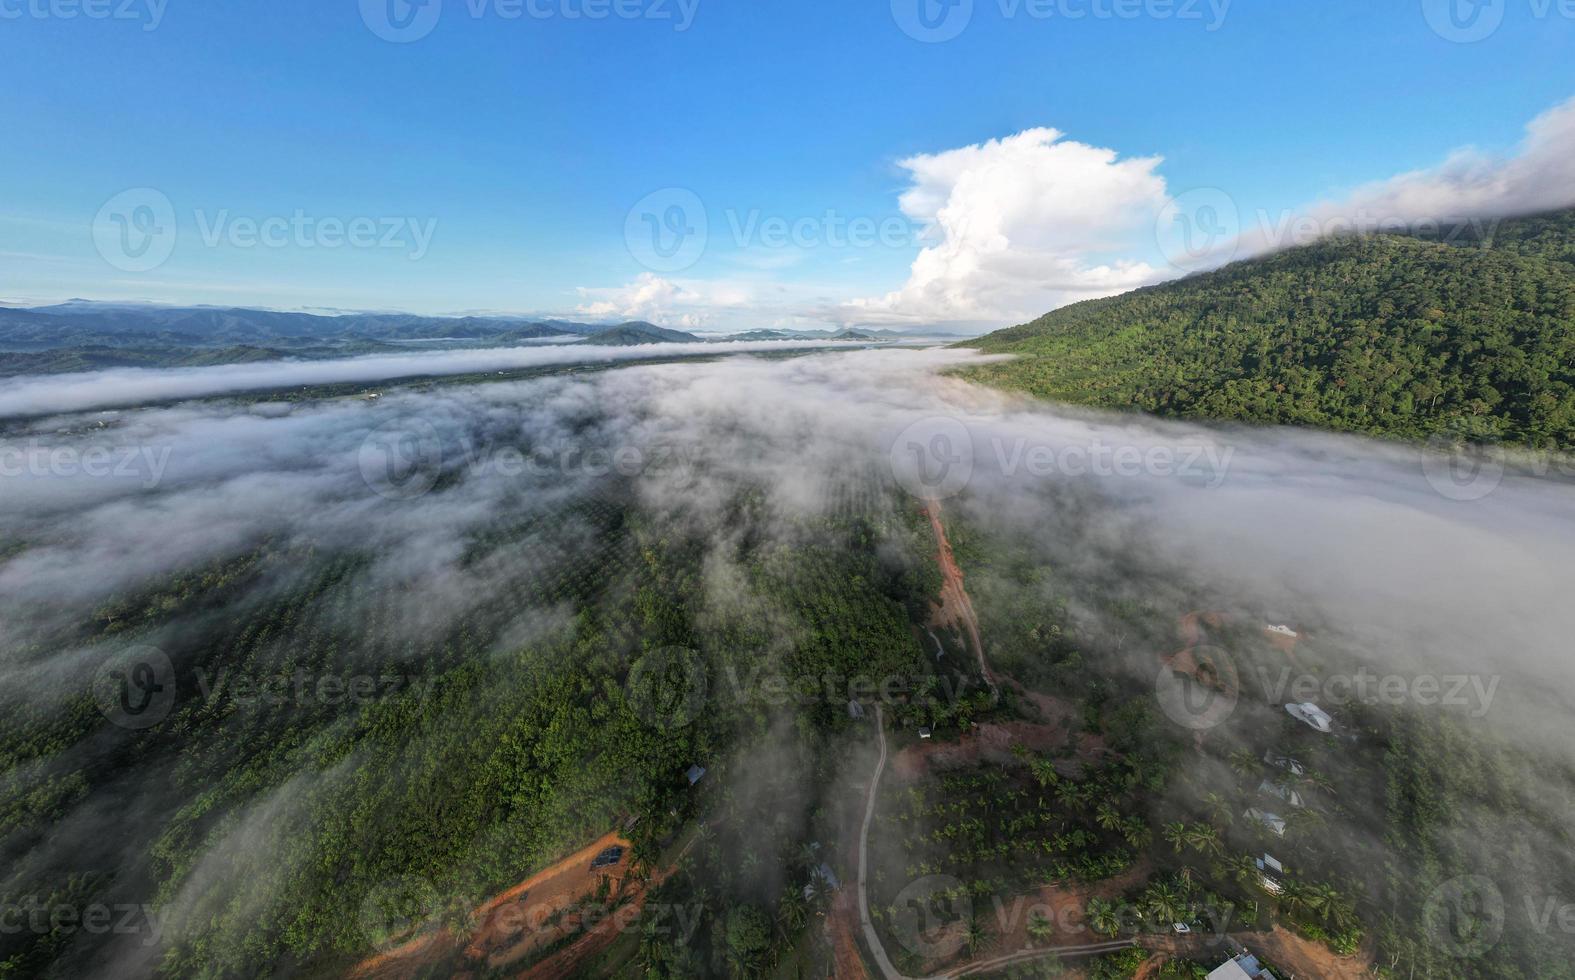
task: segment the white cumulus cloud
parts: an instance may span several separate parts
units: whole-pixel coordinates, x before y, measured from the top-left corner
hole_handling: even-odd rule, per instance
[[[705,326],[718,311],[742,309],[751,303],[750,290],[736,284],[721,282],[685,283],[667,279],[645,271],[623,287],[579,287],[577,291],[581,299],[575,313],[596,319],[640,319],[671,327],[696,328]]]
[[[883,296],[852,300],[833,314],[846,322],[995,324],[1026,319],[1071,301],[1119,292],[1160,279],[1163,271],[1134,256],[1152,252],[1154,219],[1166,202],[1166,181],[1157,173],[1160,157],[1122,157],[1117,151],[1070,140],[1053,128],[1033,128],[1008,137],[932,154],[921,154],[899,161],[912,182],[899,201],[904,215],[926,227],[930,244],[915,259],[906,285]]]

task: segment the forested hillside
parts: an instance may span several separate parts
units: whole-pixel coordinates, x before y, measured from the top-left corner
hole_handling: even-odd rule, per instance
[[[971,369],[973,378],[1057,400],[1175,415],[1303,425],[1402,437],[1423,437],[1439,432],[1546,447],[1575,446],[1575,210],[1504,222],[1485,236],[1455,238],[1451,244],[1399,236],[1333,239],[1119,296],[1071,305],[1028,323],[965,344],[988,352],[1020,354],[1013,362]]]

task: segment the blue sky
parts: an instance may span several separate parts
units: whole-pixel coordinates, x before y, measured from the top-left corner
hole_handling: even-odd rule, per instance
[[[698,328],[865,322],[990,324],[1174,272],[1155,202],[1204,187],[1241,218],[1349,199],[1355,187],[1419,169],[1452,180],[1440,164],[1460,147],[1479,146],[1478,171],[1525,155],[1526,125],[1575,96],[1575,18],[1541,0],[1499,0],[1440,32],[1433,0],[1198,3],[1187,0],[978,0],[937,21],[958,35],[930,43],[904,33],[920,1],[940,19],[938,0],[682,0],[530,0],[429,0],[438,6],[409,10],[403,0],[275,0],[271,3],[180,0],[0,0],[0,220],[0,300],[30,303],[72,297],[310,308],[507,311],[618,318],[630,314]],[[390,42],[389,2],[425,36]],[[121,245],[157,234],[152,253],[116,253]],[[1546,185],[1561,173],[1534,166],[1520,180]],[[99,2],[112,16],[64,15]]]

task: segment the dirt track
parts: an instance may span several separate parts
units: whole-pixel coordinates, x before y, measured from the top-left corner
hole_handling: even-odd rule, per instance
[[[630,842],[617,833],[609,833],[586,847],[531,876],[474,910],[475,932],[468,941],[445,928],[362,962],[348,975],[355,980],[400,980],[418,975],[458,956],[463,967],[502,968],[571,933],[578,922],[573,916],[558,917],[568,907],[594,893],[604,873],[615,879],[622,878],[628,871]],[[590,866],[595,856],[614,844],[625,847],[625,857],[618,866],[593,872]]]

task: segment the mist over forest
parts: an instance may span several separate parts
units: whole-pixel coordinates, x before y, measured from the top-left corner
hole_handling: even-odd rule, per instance
[[[1129,761],[1149,789],[1133,812],[1153,826],[1240,791],[1229,760],[1286,723],[1283,670],[1245,650],[1262,624],[1295,624],[1297,665],[1340,725],[1339,743],[1306,746],[1335,776],[1324,818],[1285,844],[1347,890],[1383,948],[1440,969],[1482,964],[1413,949],[1427,893],[1462,875],[1489,876],[1509,905],[1507,970],[1552,962],[1570,948],[1516,920],[1528,899],[1571,893],[1575,752],[1568,739],[1575,609],[1565,600],[1575,529],[1568,463],[1552,456],[1466,460],[1424,447],[1297,430],[1178,422],[1061,408],[968,384],[947,372],[985,360],[962,350],[864,350],[682,360],[488,383],[395,385],[370,395],[188,398],[190,383],[152,371],[132,379],[138,399],[173,404],[9,420],[0,592],[5,894],[8,902],[102,903],[147,911],[129,934],[73,929],[0,936],[0,962],[53,976],[250,975],[268,961],[330,972],[397,945],[383,921],[444,923],[634,814],[637,851],[652,863],[693,814],[709,827],[689,868],[658,886],[703,912],[668,968],[709,973],[743,931],[728,908],[773,909],[804,885],[794,852],[831,835],[872,762],[870,737],[846,708],[853,678],[900,677],[932,693],[955,673],[961,694],[885,701],[903,730],[926,724],[944,738],[1034,717],[1029,689],[1084,705],[1073,727]],[[1200,609],[1240,680],[1224,716],[1198,720],[1168,701],[1162,666],[1179,645],[1177,622]],[[941,580],[924,502],[944,516],[996,669],[1022,683],[991,701],[958,636],[925,630]],[[1456,702],[1327,702],[1326,678],[1359,674],[1440,678]],[[113,403],[126,374],[25,381],[34,405]],[[157,723],[118,710],[111,677],[130,662],[156,665]],[[1410,777],[1431,784],[1451,808],[1418,817],[1395,792]],[[876,840],[880,896],[915,876]],[[514,352],[469,351],[466,370],[514,367]],[[677,670],[681,697],[656,697],[641,684]],[[1413,850],[1394,836],[1412,818],[1428,829]],[[766,696],[763,676],[814,696]]]

